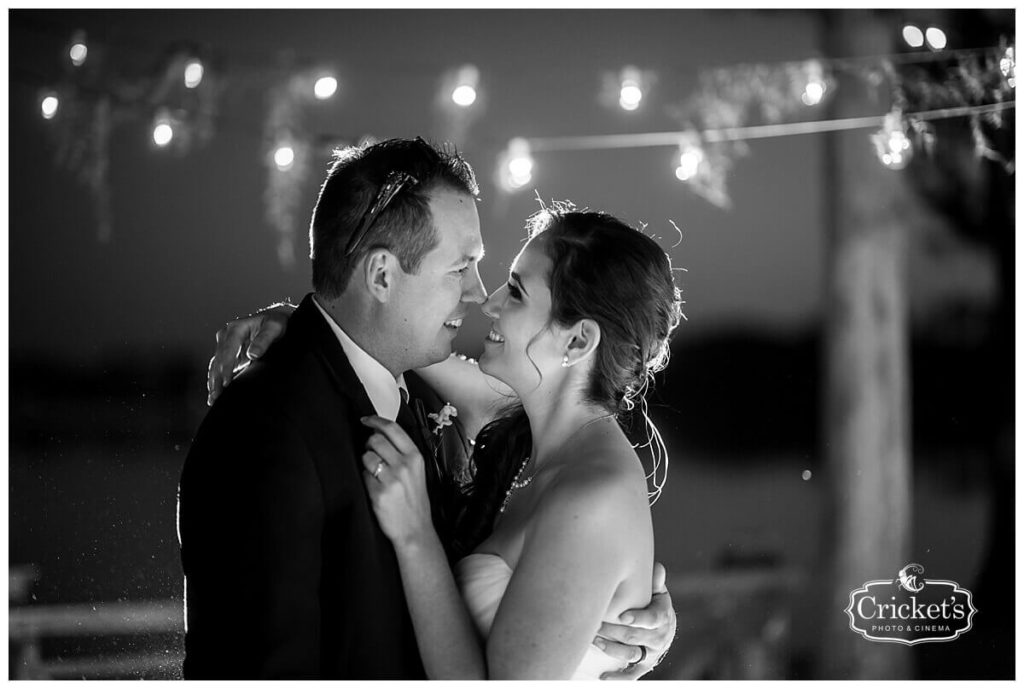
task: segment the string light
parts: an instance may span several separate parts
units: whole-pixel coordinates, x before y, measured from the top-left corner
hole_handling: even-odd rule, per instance
[[[930,48],[937,51],[945,48],[947,44],[947,39],[945,34],[941,29],[934,27],[930,27],[926,29],[925,36]]]
[[[704,152],[697,143],[690,139],[686,139],[680,145],[680,153],[677,166],[675,172],[676,177],[681,181],[687,181],[693,178],[698,172],[705,159]]]
[[[55,117],[59,108],[59,99],[55,92],[49,92],[42,98],[40,106],[41,108],[41,113],[44,119],[49,120]]]
[[[81,31],[77,31],[73,36],[71,45],[69,51],[69,56],[74,67],[80,67],[86,60],[88,52],[88,48],[85,42],[85,33]]]
[[[165,110],[160,110],[155,118],[152,136],[154,143],[159,147],[165,147],[169,145],[174,137],[174,129],[172,125],[172,120]]]
[[[679,145],[675,176],[697,188],[719,171],[721,155],[717,143],[775,136],[878,126],[879,116],[817,122],[802,122],[753,126],[731,126],[697,132],[660,132],[603,136],[512,139],[500,163],[499,173],[503,188],[514,191],[531,183],[534,165],[530,147],[544,151],[604,147],[618,148],[659,145]],[[629,66],[618,72],[605,72],[601,104],[614,108],[617,91],[619,107],[630,112],[638,109],[657,75]],[[883,128],[871,136],[881,163],[890,169],[899,170],[907,167],[914,153],[906,121],[898,110],[885,115]],[[194,137],[194,127],[184,111],[165,111],[153,121],[152,136],[155,146],[181,149]],[[450,71],[436,97],[466,109],[478,101],[479,70],[471,64],[459,68],[455,82]],[[1012,99],[1005,103],[1000,96],[999,103],[910,113],[917,136],[914,142],[928,151],[928,143],[918,128],[922,115],[934,120],[961,116],[966,113],[995,112],[1015,107]],[[821,60],[804,61],[805,82],[799,98],[806,106],[821,104],[830,88]],[[327,74],[311,79],[317,71],[307,71],[292,92],[308,102],[311,80],[315,97],[321,101],[332,97],[339,87],[336,77]],[[921,47],[926,42],[933,51],[945,50],[948,36],[934,25],[923,32],[919,27],[909,24],[902,26],[902,39],[911,47]],[[986,48],[986,71],[991,72],[995,62],[1010,89],[1015,88],[1015,48],[1002,46]],[[204,77],[204,64],[198,59],[188,59],[181,74],[181,58],[189,56],[180,54],[165,72],[172,82],[182,74],[186,88],[197,89]],[[278,143],[270,158],[279,171],[291,170],[297,161],[304,167],[309,161],[304,142],[298,141],[299,154],[291,144]],[[902,62],[936,61],[983,52],[979,50],[956,50],[940,55],[930,55],[926,52],[882,56]],[[89,53],[84,31],[77,31],[66,46],[73,66],[84,65]],[[38,102],[43,119],[53,120],[62,108],[68,110],[73,104],[62,104],[56,92],[48,90]],[[802,63],[787,64],[786,98],[793,100],[794,72]],[[679,136],[693,133],[695,138],[682,143]],[[844,61],[826,61],[827,65],[840,64]],[[705,151],[701,145],[703,141],[711,146]]]
[[[463,107],[467,107],[471,105],[475,102],[477,95],[475,89],[468,85],[463,84],[455,88],[452,93],[452,101],[457,105]]]
[[[902,35],[905,42],[912,48],[918,48],[923,46],[924,42],[924,35],[920,28],[914,25],[910,25],[908,24],[902,28]]]
[[[621,108],[628,111],[636,110],[639,106],[643,96],[642,91],[638,83],[631,81],[624,82],[620,91],[620,96],[619,103]]]
[[[314,96],[319,100],[325,100],[330,98],[336,93],[338,86],[338,80],[333,76],[329,75],[325,75],[318,78],[314,84]]]
[[[274,162],[278,169],[282,171],[286,171],[291,168],[294,163],[295,157],[294,149],[288,145],[281,145],[274,151]]]
[[[529,143],[524,138],[515,138],[510,141],[508,147],[502,156],[499,169],[499,184],[507,191],[515,191],[529,184],[532,179],[532,174],[534,163],[531,154]]]
[[[474,65],[465,65],[460,68],[456,77],[456,85],[451,94],[451,100],[460,107],[466,108],[474,104],[477,99],[477,89],[479,78],[479,71]]]
[[[619,95],[619,105],[623,110],[632,111],[638,109],[643,98],[643,90],[641,84],[642,80],[640,72],[636,67],[627,67],[622,71]]]
[[[509,170],[513,183],[517,188],[526,185],[532,179],[532,173],[533,163],[532,159],[524,155],[513,158],[509,163]]]
[[[806,64],[807,80],[801,99],[805,105],[810,106],[818,105],[822,100],[827,89],[827,85],[823,76],[823,71],[821,63],[813,59]]]
[[[1003,57],[1000,59],[999,66],[1001,72],[1006,79],[1010,88],[1015,88],[1015,51],[1013,46],[1009,46],[1006,50]]]
[[[168,145],[173,138],[173,129],[169,123],[165,122],[161,122],[156,124],[153,130],[153,141],[159,146],[163,147]]]
[[[876,147],[876,152],[881,162],[889,169],[898,170],[905,168],[911,159],[913,151],[910,140],[907,136],[901,112],[898,110],[894,110],[885,116],[882,128],[871,137]]]
[[[822,82],[809,82],[806,86],[801,98],[805,105],[811,106],[819,104],[824,96],[825,88],[825,84]]]
[[[192,59],[186,65],[184,71],[184,83],[186,88],[193,89],[198,87],[202,81],[204,74],[204,67],[201,61],[197,59]]]

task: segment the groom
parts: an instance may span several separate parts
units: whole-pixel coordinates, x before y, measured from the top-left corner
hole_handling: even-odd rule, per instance
[[[359,417],[375,414],[397,421],[420,445],[423,456],[441,458],[427,467],[433,518],[440,537],[451,546],[453,472],[465,459],[465,445],[450,437],[438,453],[426,448],[425,409],[441,407],[429,388],[410,371],[444,359],[468,309],[487,298],[476,266],[484,253],[475,203],[478,189],[471,167],[461,158],[417,140],[389,140],[364,149],[349,149],[337,158],[321,190],[310,231],[314,293],[301,301],[280,341],[223,392],[198,430],[184,467],[179,490],[179,534],[186,585],[186,678],[423,679],[424,675],[393,549],[375,520],[363,488],[360,459],[369,433]],[[613,644],[628,662],[646,654],[637,648]],[[665,595],[652,606],[671,619]],[[651,661],[630,669],[635,673],[650,669]]]

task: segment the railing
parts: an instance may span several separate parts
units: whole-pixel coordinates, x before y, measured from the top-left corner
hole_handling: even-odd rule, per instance
[[[108,678],[179,677],[183,654],[180,644],[157,652],[134,652],[120,647],[97,656],[44,657],[43,644],[45,640],[124,636],[133,639],[154,635],[180,635],[183,631],[183,608],[181,600],[114,602],[68,605],[25,605],[29,598],[32,586],[38,578],[38,571],[33,565],[11,567],[9,593],[10,604],[9,619],[10,679]],[[126,643],[128,649],[136,644]]]
[[[665,661],[648,678],[652,679],[785,679],[790,654],[791,602],[802,576],[795,570],[771,568],[732,570],[674,577],[668,582],[679,620],[677,637]],[[140,637],[183,633],[183,608],[180,600],[119,602],[71,605],[11,605],[9,621],[10,679],[107,678],[179,677],[183,651],[180,643],[161,652],[134,652],[122,649],[94,657],[48,658],[42,653],[43,640],[82,637]],[[13,604],[17,593],[28,591],[24,579],[34,580],[34,569],[11,568],[11,595]]]
[[[180,674],[182,652],[178,649],[169,649],[161,653],[134,653],[122,651],[93,658],[44,658],[42,652],[43,639],[84,637],[137,636],[179,633],[183,631],[183,610],[181,601],[116,602],[72,605],[11,607],[9,619],[10,673],[12,679],[37,679],[114,677],[173,676]]]

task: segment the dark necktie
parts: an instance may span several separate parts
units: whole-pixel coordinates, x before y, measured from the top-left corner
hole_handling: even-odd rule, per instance
[[[404,389],[400,387],[401,400],[396,418],[396,422],[402,427],[417,446],[422,453],[425,449],[423,446],[423,430],[417,420],[408,402],[408,392]]]

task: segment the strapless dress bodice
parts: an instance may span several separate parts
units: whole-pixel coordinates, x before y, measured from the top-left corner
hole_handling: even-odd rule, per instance
[[[488,638],[497,611],[512,575],[512,570],[500,555],[485,553],[474,553],[460,560],[455,567],[456,580],[471,616],[482,638]],[[600,678],[601,674],[622,668],[620,662],[591,645],[571,678],[575,680],[595,680]]]

